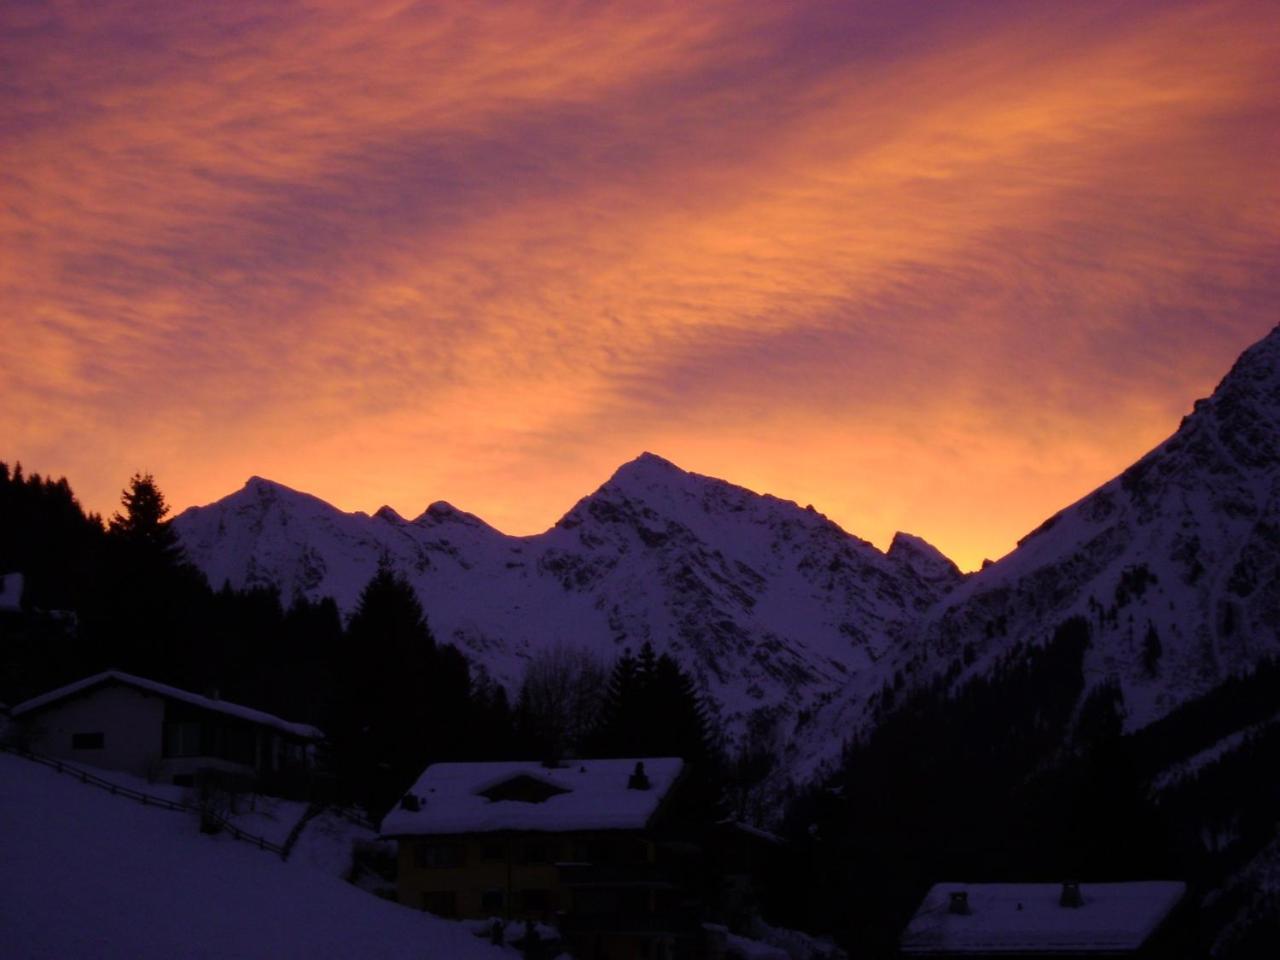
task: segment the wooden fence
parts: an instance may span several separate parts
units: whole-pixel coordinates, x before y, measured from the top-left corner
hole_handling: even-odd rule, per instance
[[[64,761],[38,754],[18,746],[0,741],[0,749],[13,753],[25,759],[51,767],[59,773],[69,775],[83,783],[105,790],[112,794],[136,800],[145,806],[154,806],[169,810],[194,813],[201,817],[201,824],[214,824],[218,829],[226,832],[235,839],[254,845],[259,849],[273,852],[287,860],[288,852],[285,847],[242,830],[216,811],[205,809],[199,805],[160,797],[114,783],[98,775]]]

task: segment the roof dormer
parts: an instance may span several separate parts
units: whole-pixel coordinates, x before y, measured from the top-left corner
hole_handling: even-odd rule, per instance
[[[477,795],[482,796],[492,802],[510,801],[534,804],[542,803],[555,796],[570,793],[567,789],[528,774],[519,774],[477,791]]]

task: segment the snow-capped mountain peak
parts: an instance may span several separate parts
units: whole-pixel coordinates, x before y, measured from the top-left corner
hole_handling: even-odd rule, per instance
[[[922,538],[899,531],[894,536],[886,555],[891,561],[902,564],[927,582],[935,584],[944,589],[949,589],[963,581],[965,576],[949,558]]]
[[[395,509],[388,505],[383,505],[373,513],[373,517],[395,524],[403,524],[407,522],[403,516],[398,513]]]
[[[1114,681],[1123,692],[1130,727],[1140,726],[1280,648],[1280,338],[1279,328],[1243,355],[1210,398],[1199,402],[1173,436],[1116,478],[1044,522],[1001,560],[968,577],[920,537],[898,533],[887,554],[841,529],[814,509],[687,471],[649,452],[628,463],[542,535],[512,538],[446,503],[434,503],[411,524],[385,509],[374,517],[343,513],[315,498],[257,478],[221,502],[184,512],[175,522],[189,555],[216,584],[276,583],[284,594],[331,595],[348,612],[379,563],[390,562],[415,584],[438,638],[456,643],[496,679],[517,684],[527,657],[563,642],[593,650],[605,661],[648,640],[696,671],[728,731],[774,741],[796,775],[838,752],[841,740],[871,721],[873,694],[885,686],[933,676],[981,672],[1018,642],[1042,640],[1069,616],[1086,617],[1093,633],[1085,664],[1091,683]]]
[[[879,686],[875,664],[906,636],[907,625],[951,586],[927,570],[950,563],[923,545],[912,562],[889,558],[810,508],[686,471],[651,453],[627,463],[545,534],[511,538],[442,501],[410,523],[386,507],[373,517],[344,513],[322,502],[264,481],[207,507],[187,511],[175,521],[189,555],[218,584],[276,583],[284,595],[332,596],[348,612],[380,563],[390,562],[414,583],[439,639],[455,642],[498,680],[517,684],[525,661],[539,650],[562,642],[590,648],[606,661],[647,641],[672,652],[698,673],[730,731],[774,728],[786,738],[800,705]]]
[[[442,500],[433,502],[413,521],[416,525],[427,526],[436,526],[454,524],[460,524],[489,530],[500,536],[497,532],[480,518],[468,512],[460,510],[448,502]]]

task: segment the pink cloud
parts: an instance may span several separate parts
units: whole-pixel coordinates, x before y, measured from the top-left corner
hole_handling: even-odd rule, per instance
[[[1277,33],[1267,4],[990,5],[666,4],[639,18],[626,6],[137,4],[133,6],[9,5],[0,16],[3,56],[16,67],[1,97],[0,301],[8,352],[0,359],[2,456],[68,475],[89,505],[105,511],[133,469],[153,469],[176,505],[207,501],[260,472],[356,509],[389,503],[408,514],[443,496],[516,533],[538,530],[639,449],[817,505],[851,530],[884,545],[895,528],[911,528],[971,566],[1143,453],[1275,318],[1280,191],[1267,159],[1277,154]]]

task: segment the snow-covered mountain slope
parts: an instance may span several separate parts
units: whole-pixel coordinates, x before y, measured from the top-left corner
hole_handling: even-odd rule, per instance
[[[922,629],[923,647],[907,654],[938,669],[959,658],[977,671],[1016,641],[1044,636],[1070,615],[1087,617],[1094,632],[1085,671],[1092,681],[1116,680],[1123,690],[1129,729],[1140,727],[1268,655],[1280,654],[1280,326],[1242,356],[1209,399],[1197,402],[1175,434],[1115,479],[1047,520],[1005,558],[970,578],[930,612]]]
[[[146,805],[80,783],[72,777],[9,754],[0,754],[0,950],[6,957],[93,958],[351,958],[515,958],[517,951],[495,947],[474,936],[466,926],[393,904],[347,884],[296,859],[288,862],[225,836],[202,836],[195,816]]]
[[[648,639],[698,671],[728,733],[774,738],[791,774],[804,776],[868,722],[873,693],[888,683],[926,678],[960,663],[978,673],[1017,642],[1047,637],[1068,616],[1088,617],[1095,631],[1086,666],[1092,681],[1115,679],[1123,687],[1130,728],[1142,725],[1280,648],[1280,332],[1279,328],[1244,354],[1210,399],[1199,402],[1174,435],[1119,477],[1045,522],[1004,559],[967,579],[932,546],[900,533],[886,555],[807,508],[685,471],[650,453],[630,462],[543,535],[510,538],[449,504],[435,503],[412,522],[385,508],[372,515],[343,513],[317,499],[257,478],[221,502],[184,512],[174,523],[189,554],[216,586],[274,583],[284,594],[331,595],[349,612],[381,559],[393,564],[415,584],[438,637],[456,643],[495,678],[512,685],[530,654],[556,643],[589,647],[607,658]]]
[[[647,453],[624,467],[544,534],[518,538],[504,535],[472,516],[439,502],[410,522],[384,507],[372,516],[343,513],[314,498],[254,477],[241,491],[211,505],[186,511],[174,522],[188,554],[216,586],[273,583],[286,595],[333,596],[349,612],[381,559],[391,563],[414,583],[438,637],[455,643],[498,680],[517,684],[527,657],[554,644],[584,645],[611,661],[625,647],[637,648],[647,640],[697,669],[726,725],[735,730],[845,693],[849,688],[873,690],[881,681],[875,664],[904,641],[911,623],[963,578],[951,563],[918,538],[900,536],[887,556],[810,509],[683,470]]]

